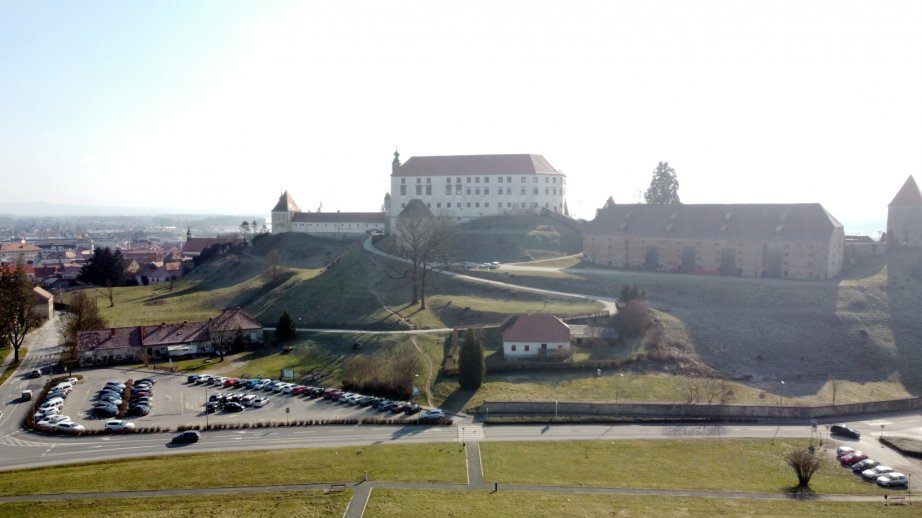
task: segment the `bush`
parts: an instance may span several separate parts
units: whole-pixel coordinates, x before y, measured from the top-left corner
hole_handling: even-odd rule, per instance
[[[276,328],[276,336],[280,342],[290,340],[296,338],[296,325],[287,310],[282,313],[279,319]]]
[[[461,347],[459,355],[458,366],[459,384],[462,389],[475,390],[479,389],[483,382],[486,372],[486,368],[482,344],[478,336],[474,333],[473,329],[468,329]]]

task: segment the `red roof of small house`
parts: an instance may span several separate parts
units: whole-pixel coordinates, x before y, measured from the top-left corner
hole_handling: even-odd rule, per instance
[[[224,238],[190,238],[183,244],[182,253],[200,253],[205,249],[212,245],[222,243],[232,243],[234,239]]]
[[[139,327],[128,327],[124,328],[116,328],[100,330],[84,331],[79,333],[78,338],[78,351],[85,351],[126,348],[129,347],[138,347],[142,345],[140,331]]]
[[[263,328],[262,324],[255,320],[242,310],[238,308],[234,309],[224,310],[220,315],[209,322],[209,327],[217,331],[248,330],[258,330]]]
[[[0,243],[0,253],[9,253],[32,252],[40,252],[40,248],[34,245],[26,243]]]
[[[163,324],[156,326],[140,326],[141,342],[146,346],[170,345],[197,342],[202,342],[210,340],[210,336],[207,328],[204,323]]]
[[[32,275],[34,276],[35,271],[33,265],[27,263],[23,265],[24,267],[24,271],[26,272],[27,276]],[[16,273],[17,269],[17,263],[2,263],[8,269],[9,273]]]
[[[506,328],[502,335],[504,342],[570,342],[570,329],[568,325],[555,316],[541,314],[543,315],[519,315],[510,326]]]
[[[53,299],[53,295],[44,289],[40,287],[33,287],[33,291],[36,296],[46,301]]]

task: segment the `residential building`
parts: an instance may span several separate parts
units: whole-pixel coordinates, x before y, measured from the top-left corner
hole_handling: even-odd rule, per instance
[[[395,219],[412,199],[419,199],[431,210],[434,216],[450,223],[460,223],[486,216],[510,214],[536,214],[546,211],[567,215],[565,198],[566,190],[566,176],[554,167],[542,155],[524,154],[442,156],[428,156],[412,157],[401,165],[398,152],[394,152],[392,167],[390,192],[386,202],[389,229],[393,226]]]
[[[571,338],[570,327],[556,316],[544,314],[522,315],[513,317],[514,321],[506,323],[502,331],[503,353],[506,359],[540,358],[538,359],[555,358],[559,359],[567,357],[571,354]]]
[[[32,263],[37,261],[40,256],[41,249],[35,245],[23,242],[16,242],[12,243],[0,243],[0,263],[15,263],[19,261],[26,263]]]
[[[624,269],[762,278],[831,279],[842,271],[845,239],[843,226],[819,204],[668,204],[664,205],[650,204],[611,205],[597,211],[595,219],[585,225],[583,232],[583,258],[588,262]]]

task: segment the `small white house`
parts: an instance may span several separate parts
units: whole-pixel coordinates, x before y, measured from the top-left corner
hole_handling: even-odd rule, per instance
[[[521,315],[508,327],[502,332],[504,357],[508,359],[527,358],[540,358],[568,356],[571,351],[569,326],[554,315]]]

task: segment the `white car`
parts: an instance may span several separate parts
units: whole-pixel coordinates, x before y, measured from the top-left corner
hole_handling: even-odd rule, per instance
[[[259,397],[251,394],[246,394],[240,398],[240,401],[243,405],[248,406],[253,406],[253,402]]]
[[[266,404],[268,403],[269,399],[266,397],[256,397],[252,402],[252,406],[257,407],[262,407]]]
[[[44,410],[39,411],[34,414],[34,421],[38,422],[39,421],[43,420],[48,417],[60,414],[60,408],[56,407],[52,407]]]
[[[424,412],[420,417],[423,419],[441,419],[445,417],[445,412],[441,409],[434,409]]]
[[[135,424],[124,420],[109,420],[105,426],[105,430],[110,431],[116,431],[131,430],[135,429]]]
[[[64,400],[59,397],[54,397],[56,398],[49,399],[40,405],[39,410],[43,411],[52,408],[60,408],[63,404]]]
[[[894,471],[893,467],[885,466],[878,466],[873,468],[867,469],[861,472],[861,476],[865,479],[870,481],[874,481],[879,477],[890,473]]]
[[[73,384],[65,381],[57,384],[50,390],[67,389],[69,389],[68,390],[73,388]]]
[[[70,377],[65,380],[66,383],[70,383],[72,385],[76,384],[79,380],[78,378],[74,377]]]
[[[84,431],[85,427],[79,424],[73,422],[67,421],[56,423],[55,427],[56,429],[64,431],[70,430],[75,431]]]
[[[291,394],[293,390],[297,385],[298,384],[292,383],[286,383],[281,391],[285,394]]]
[[[892,472],[877,478],[877,484],[885,487],[907,485],[908,483],[907,477],[903,473]]]
[[[38,422],[38,425],[43,426],[49,427],[53,427],[59,423],[69,421],[72,419],[68,416],[58,415],[51,415]]]

